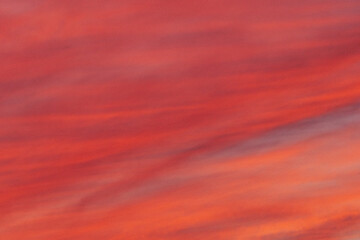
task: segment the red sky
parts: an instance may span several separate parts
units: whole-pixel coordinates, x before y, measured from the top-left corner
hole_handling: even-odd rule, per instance
[[[9,240],[136,240],[140,239],[273,240],[360,240],[360,30],[360,2],[356,0],[220,0],[199,1],[131,0],[0,0],[0,239]]]

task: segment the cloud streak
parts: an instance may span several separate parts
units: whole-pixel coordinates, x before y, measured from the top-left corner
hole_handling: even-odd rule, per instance
[[[0,227],[0,235],[6,240],[119,239],[222,239],[261,240],[324,239],[345,240],[358,237],[360,197],[357,187],[359,182],[360,56],[360,3],[355,0],[334,1],[254,0],[250,2],[233,0],[185,1],[84,1],[5,0],[0,2]]]

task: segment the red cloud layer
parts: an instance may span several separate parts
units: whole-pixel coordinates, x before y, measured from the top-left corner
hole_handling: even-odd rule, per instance
[[[355,239],[360,237],[360,197],[358,189],[359,158],[360,42],[360,2],[353,0],[297,1],[293,0],[217,1],[121,1],[14,0],[0,2],[0,205],[0,239],[46,240],[51,239],[242,239]]]

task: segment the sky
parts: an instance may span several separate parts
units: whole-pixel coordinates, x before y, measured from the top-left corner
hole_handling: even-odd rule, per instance
[[[360,2],[356,0],[220,0],[195,1],[137,0],[0,0],[0,238],[6,240],[101,240],[181,240],[360,240],[360,55]]]

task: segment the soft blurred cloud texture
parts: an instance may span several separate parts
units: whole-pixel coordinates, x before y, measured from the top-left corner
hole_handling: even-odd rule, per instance
[[[0,0],[0,239],[13,240],[167,239],[282,240],[305,239],[350,240],[359,238],[360,220],[360,193],[358,189],[360,168],[360,2],[356,0],[272,0],[237,1],[233,0],[188,1],[142,0],[125,1],[67,0]]]

